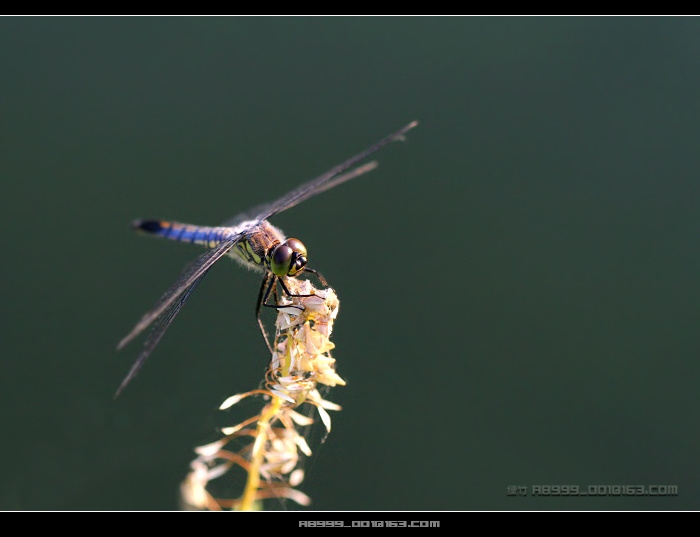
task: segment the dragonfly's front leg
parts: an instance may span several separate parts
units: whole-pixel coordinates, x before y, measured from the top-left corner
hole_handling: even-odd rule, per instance
[[[297,294],[291,293],[283,279],[267,271],[260,288],[256,310],[256,317],[267,346],[270,352],[273,352],[272,346],[269,341],[269,339],[260,315],[262,306],[278,309],[290,307],[300,309],[299,314],[303,310],[301,306],[287,304],[283,305],[279,304],[279,298],[277,290],[277,282],[281,286],[284,293],[291,298],[304,298],[318,296],[314,293],[308,294]],[[318,272],[312,269],[306,269],[306,271],[315,274],[324,286],[328,286],[325,278]],[[274,304],[268,304],[267,302],[271,294],[274,294]]]
[[[275,298],[277,294],[276,289],[276,283],[277,277],[269,272],[266,272],[261,285],[256,307],[256,318],[267,347],[271,354],[273,353],[272,345],[270,344],[269,339],[260,315],[261,313],[261,309],[263,305],[267,306],[266,302],[273,287],[275,288]]]
[[[326,280],[321,273],[316,270],[307,267],[303,270],[306,272],[309,272],[315,275],[319,280],[323,286],[324,287],[328,287],[328,284]]]

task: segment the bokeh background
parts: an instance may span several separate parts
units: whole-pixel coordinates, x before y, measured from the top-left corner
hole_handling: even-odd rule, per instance
[[[216,410],[224,397],[257,386],[268,358],[253,317],[259,277],[225,260],[214,266],[135,381],[116,402],[112,395],[138,352],[139,342],[118,353],[114,346],[199,252],[196,247],[138,237],[128,227],[132,218],[150,217],[213,225],[306,181],[416,118],[421,123],[406,139],[376,154],[381,166],[371,174],[299,205],[272,221],[308,246],[312,264],[328,277],[342,301],[334,338],[339,372],[349,383],[328,395],[345,408],[334,416],[333,431],[309,463],[302,490],[312,497],[314,510],[690,510],[700,506],[700,335],[698,331],[700,255],[700,20],[694,18],[212,17],[46,18],[0,17],[0,215],[3,231],[0,384],[0,508],[16,510],[178,510],[178,489],[196,445],[212,440],[227,417]],[[675,497],[509,497],[508,488],[540,485],[677,485]]]

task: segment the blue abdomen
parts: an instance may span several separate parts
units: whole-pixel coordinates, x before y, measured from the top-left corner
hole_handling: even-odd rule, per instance
[[[174,222],[158,220],[137,220],[131,223],[134,229],[171,240],[198,244],[212,248],[224,240],[230,238],[231,234],[230,228],[222,227],[217,227],[199,226]]]

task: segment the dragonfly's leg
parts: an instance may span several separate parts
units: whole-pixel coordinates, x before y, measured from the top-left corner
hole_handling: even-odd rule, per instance
[[[256,310],[256,317],[263,336],[270,353],[274,352],[262,320],[260,315],[262,306],[278,309],[280,308],[291,307],[300,309],[299,313],[303,312],[303,307],[292,305],[280,305],[277,287],[278,281],[286,294],[291,297],[305,297],[316,296],[312,294],[308,295],[294,295],[290,293],[280,278],[268,272],[267,271],[260,288]],[[272,292],[274,299],[274,304],[267,303]]]
[[[326,280],[321,273],[313,269],[307,268],[304,269],[305,272],[309,272],[315,275],[319,280],[324,287],[328,287],[328,284]]]
[[[275,295],[276,293],[276,283],[277,277],[270,273],[266,272],[260,288],[256,309],[256,318],[266,344],[271,354],[272,354],[273,350],[260,315],[262,306],[267,306],[266,302],[273,287],[275,288]]]
[[[273,290],[272,290],[274,302],[275,305],[279,304],[279,296],[277,286],[277,281],[275,281],[275,285],[273,286]],[[278,279],[277,277],[276,280]]]
[[[295,294],[291,293],[281,278],[278,278],[281,287],[285,294],[289,297],[302,298],[316,296],[315,293],[309,294]],[[271,307],[275,307],[277,306],[273,306]]]
[[[285,294],[289,297],[295,297],[300,298],[318,296],[315,294],[292,294],[284,283],[283,279],[274,275],[268,273],[264,279],[260,290],[256,312],[257,319],[269,350],[272,354],[274,352],[268,338],[267,333],[260,317],[260,311],[263,306],[277,309],[286,308],[294,308],[299,310],[297,314],[301,314],[304,310],[303,305],[293,304],[279,304],[279,297],[277,287],[278,282]],[[274,295],[274,304],[267,303],[271,293]]]

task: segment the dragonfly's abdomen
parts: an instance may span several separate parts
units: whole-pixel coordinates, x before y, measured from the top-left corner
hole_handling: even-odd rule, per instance
[[[138,220],[131,223],[134,228],[147,233],[172,240],[197,244],[210,248],[212,248],[232,236],[231,228],[225,227],[215,227],[201,226],[158,220]]]
[[[209,227],[162,220],[136,220],[131,224],[135,229],[166,239],[196,244],[212,249],[222,242],[236,237],[240,238],[227,254],[249,268],[270,270],[270,254],[275,246],[285,240],[283,233],[279,229],[265,221],[257,222],[250,221],[244,222],[238,227]]]

